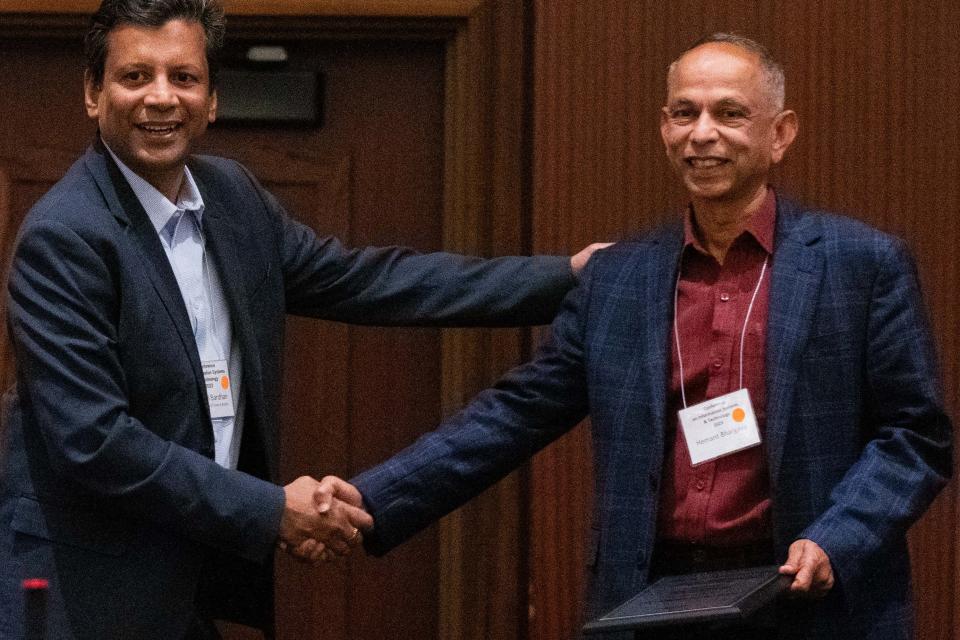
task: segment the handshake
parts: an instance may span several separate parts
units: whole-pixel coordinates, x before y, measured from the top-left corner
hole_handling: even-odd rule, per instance
[[[362,531],[372,528],[374,520],[362,507],[362,496],[353,485],[334,476],[327,476],[320,482],[309,476],[303,476],[284,487],[285,504],[280,526],[278,547],[303,562],[327,561],[347,555],[362,542]]]

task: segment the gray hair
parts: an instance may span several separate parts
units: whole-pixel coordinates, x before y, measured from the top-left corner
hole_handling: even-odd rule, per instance
[[[681,59],[689,52],[703,45],[711,43],[723,43],[730,44],[758,56],[760,63],[763,83],[769,98],[776,111],[782,111],[785,103],[785,75],[783,67],[778,61],[773,58],[769,50],[764,46],[756,41],[741,35],[725,32],[718,32],[702,38],[685,50],[668,66],[667,79],[668,85]]]

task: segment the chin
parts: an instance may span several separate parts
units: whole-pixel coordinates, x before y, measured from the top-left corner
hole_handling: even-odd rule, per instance
[[[729,190],[726,185],[712,185],[694,184],[688,183],[687,188],[690,195],[695,198],[706,200],[721,200],[726,199],[729,195]]]

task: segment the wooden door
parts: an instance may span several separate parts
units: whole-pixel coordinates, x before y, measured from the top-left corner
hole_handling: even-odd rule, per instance
[[[300,42],[290,46],[296,67],[323,73],[326,92],[323,127],[304,129],[273,127],[216,126],[210,130],[205,150],[242,160],[294,216],[323,234],[335,235],[352,246],[405,244],[427,252],[442,248],[443,107],[444,49],[438,42],[348,40],[331,42]],[[389,456],[440,419],[440,338],[438,330],[365,328],[292,317],[288,320],[281,427],[281,481],[287,482],[301,475],[350,475]],[[384,629],[393,629],[398,638],[436,637],[437,533],[434,529],[398,549],[387,561],[357,558],[350,562],[308,567],[279,554],[277,570],[279,637],[294,640],[337,638],[381,638]]]

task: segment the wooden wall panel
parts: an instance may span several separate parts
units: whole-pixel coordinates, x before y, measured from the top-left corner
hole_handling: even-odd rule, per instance
[[[231,15],[280,16],[335,16],[389,17],[406,16],[432,18],[441,17],[468,17],[484,0],[266,0],[222,0],[226,9]],[[100,5],[100,0],[0,0],[0,12],[23,13],[68,13],[91,14]]]
[[[443,248],[487,255],[520,252],[523,238],[520,210],[525,201],[522,160],[524,97],[523,75],[525,12],[523,3],[512,0],[411,0],[403,2],[327,2],[295,4],[300,19],[230,19],[230,37],[261,40],[361,42],[378,40],[404,47],[437,47],[439,76],[405,78],[410,86],[435,81],[442,114],[431,113],[428,130],[420,133],[441,143],[425,161],[407,156],[401,169],[382,170],[373,193],[364,189],[352,158],[330,167],[279,133],[266,144],[241,144],[257,157],[265,180],[286,201],[330,199],[332,219],[317,223],[352,239],[385,242],[396,240],[398,232],[386,216],[345,230],[336,215],[372,196],[383,197],[393,185],[421,195],[421,180],[435,189],[442,179],[442,201],[422,212],[433,218],[403,238],[422,248]],[[281,564],[280,623],[282,637],[386,637],[515,638],[525,621],[526,604],[521,551],[522,486],[516,476],[391,555],[391,561],[364,559],[323,572]],[[437,340],[436,332],[422,330],[389,353],[397,361],[419,366],[433,382],[418,385],[416,376],[397,384],[375,370],[347,396],[333,399],[324,422],[350,422],[355,431],[323,429],[285,435],[288,443],[312,436],[332,445],[320,456],[296,447],[284,459],[284,469],[291,474],[317,469],[347,474],[379,461],[414,438],[410,422],[425,430],[436,424],[441,410],[450,411],[518,359],[523,334],[509,331],[454,331]],[[78,43],[88,2],[51,0],[37,4],[0,0],[0,44],[7,53],[1,64],[42,61],[40,88],[21,83],[23,108],[4,112],[14,136],[0,137],[0,162],[49,147],[73,161],[93,132],[79,109],[80,82],[63,70],[78,70]],[[321,347],[337,369],[348,366],[357,376],[384,359],[365,357],[364,347],[378,348],[384,333],[327,327]],[[428,415],[402,415],[423,396],[438,394],[442,398]],[[390,112],[397,94],[358,104],[357,111]],[[222,152],[222,131],[210,133],[208,149]],[[380,151],[393,163],[399,150],[387,143]],[[310,592],[311,600],[296,603],[290,595]],[[404,420],[403,431],[388,423],[391,415]],[[328,583],[320,588],[331,598],[316,598],[318,581]],[[229,637],[257,637],[232,628]],[[350,145],[350,137],[325,142]],[[57,95],[40,95],[52,84]],[[297,383],[314,388],[308,376]],[[4,11],[38,11],[27,16]],[[291,331],[304,328],[294,319]],[[378,575],[376,584],[361,578]],[[341,201],[348,190],[352,201]]]
[[[960,99],[960,85],[954,77],[960,54],[954,33],[960,24],[960,8],[950,2],[901,3],[895,0],[828,0],[755,2],[679,0],[668,5],[650,0],[539,0],[535,1],[534,63],[533,246],[539,252],[570,250],[589,240],[614,239],[650,226],[684,204],[683,193],[667,165],[657,129],[658,110],[665,97],[665,68],[687,45],[713,30],[737,31],[766,43],[786,66],[788,103],[800,114],[800,135],[775,181],[798,199],[848,213],[905,237],[916,255],[943,358],[947,403],[955,415],[958,407],[960,328],[960,161],[958,119],[949,114]],[[565,531],[565,535],[541,535],[531,541],[532,638],[568,638],[577,623],[584,535],[590,506],[589,440],[582,429],[538,457],[531,471],[531,527]],[[919,607],[919,639],[960,639],[954,622],[958,593],[956,493],[951,485],[911,534]]]
[[[445,208],[457,221],[444,227],[444,248],[470,254],[509,255],[526,251],[523,218],[528,202],[523,150],[528,143],[525,125],[526,4],[517,0],[488,0],[471,13],[470,26],[452,43],[447,68],[447,88],[451,92],[447,125],[447,160]],[[526,592],[523,515],[525,506],[523,476],[515,473],[440,522],[440,616],[438,637],[451,640],[507,640],[519,637],[526,622]],[[443,413],[450,414],[519,360],[524,336],[520,331],[445,330],[443,337]]]

